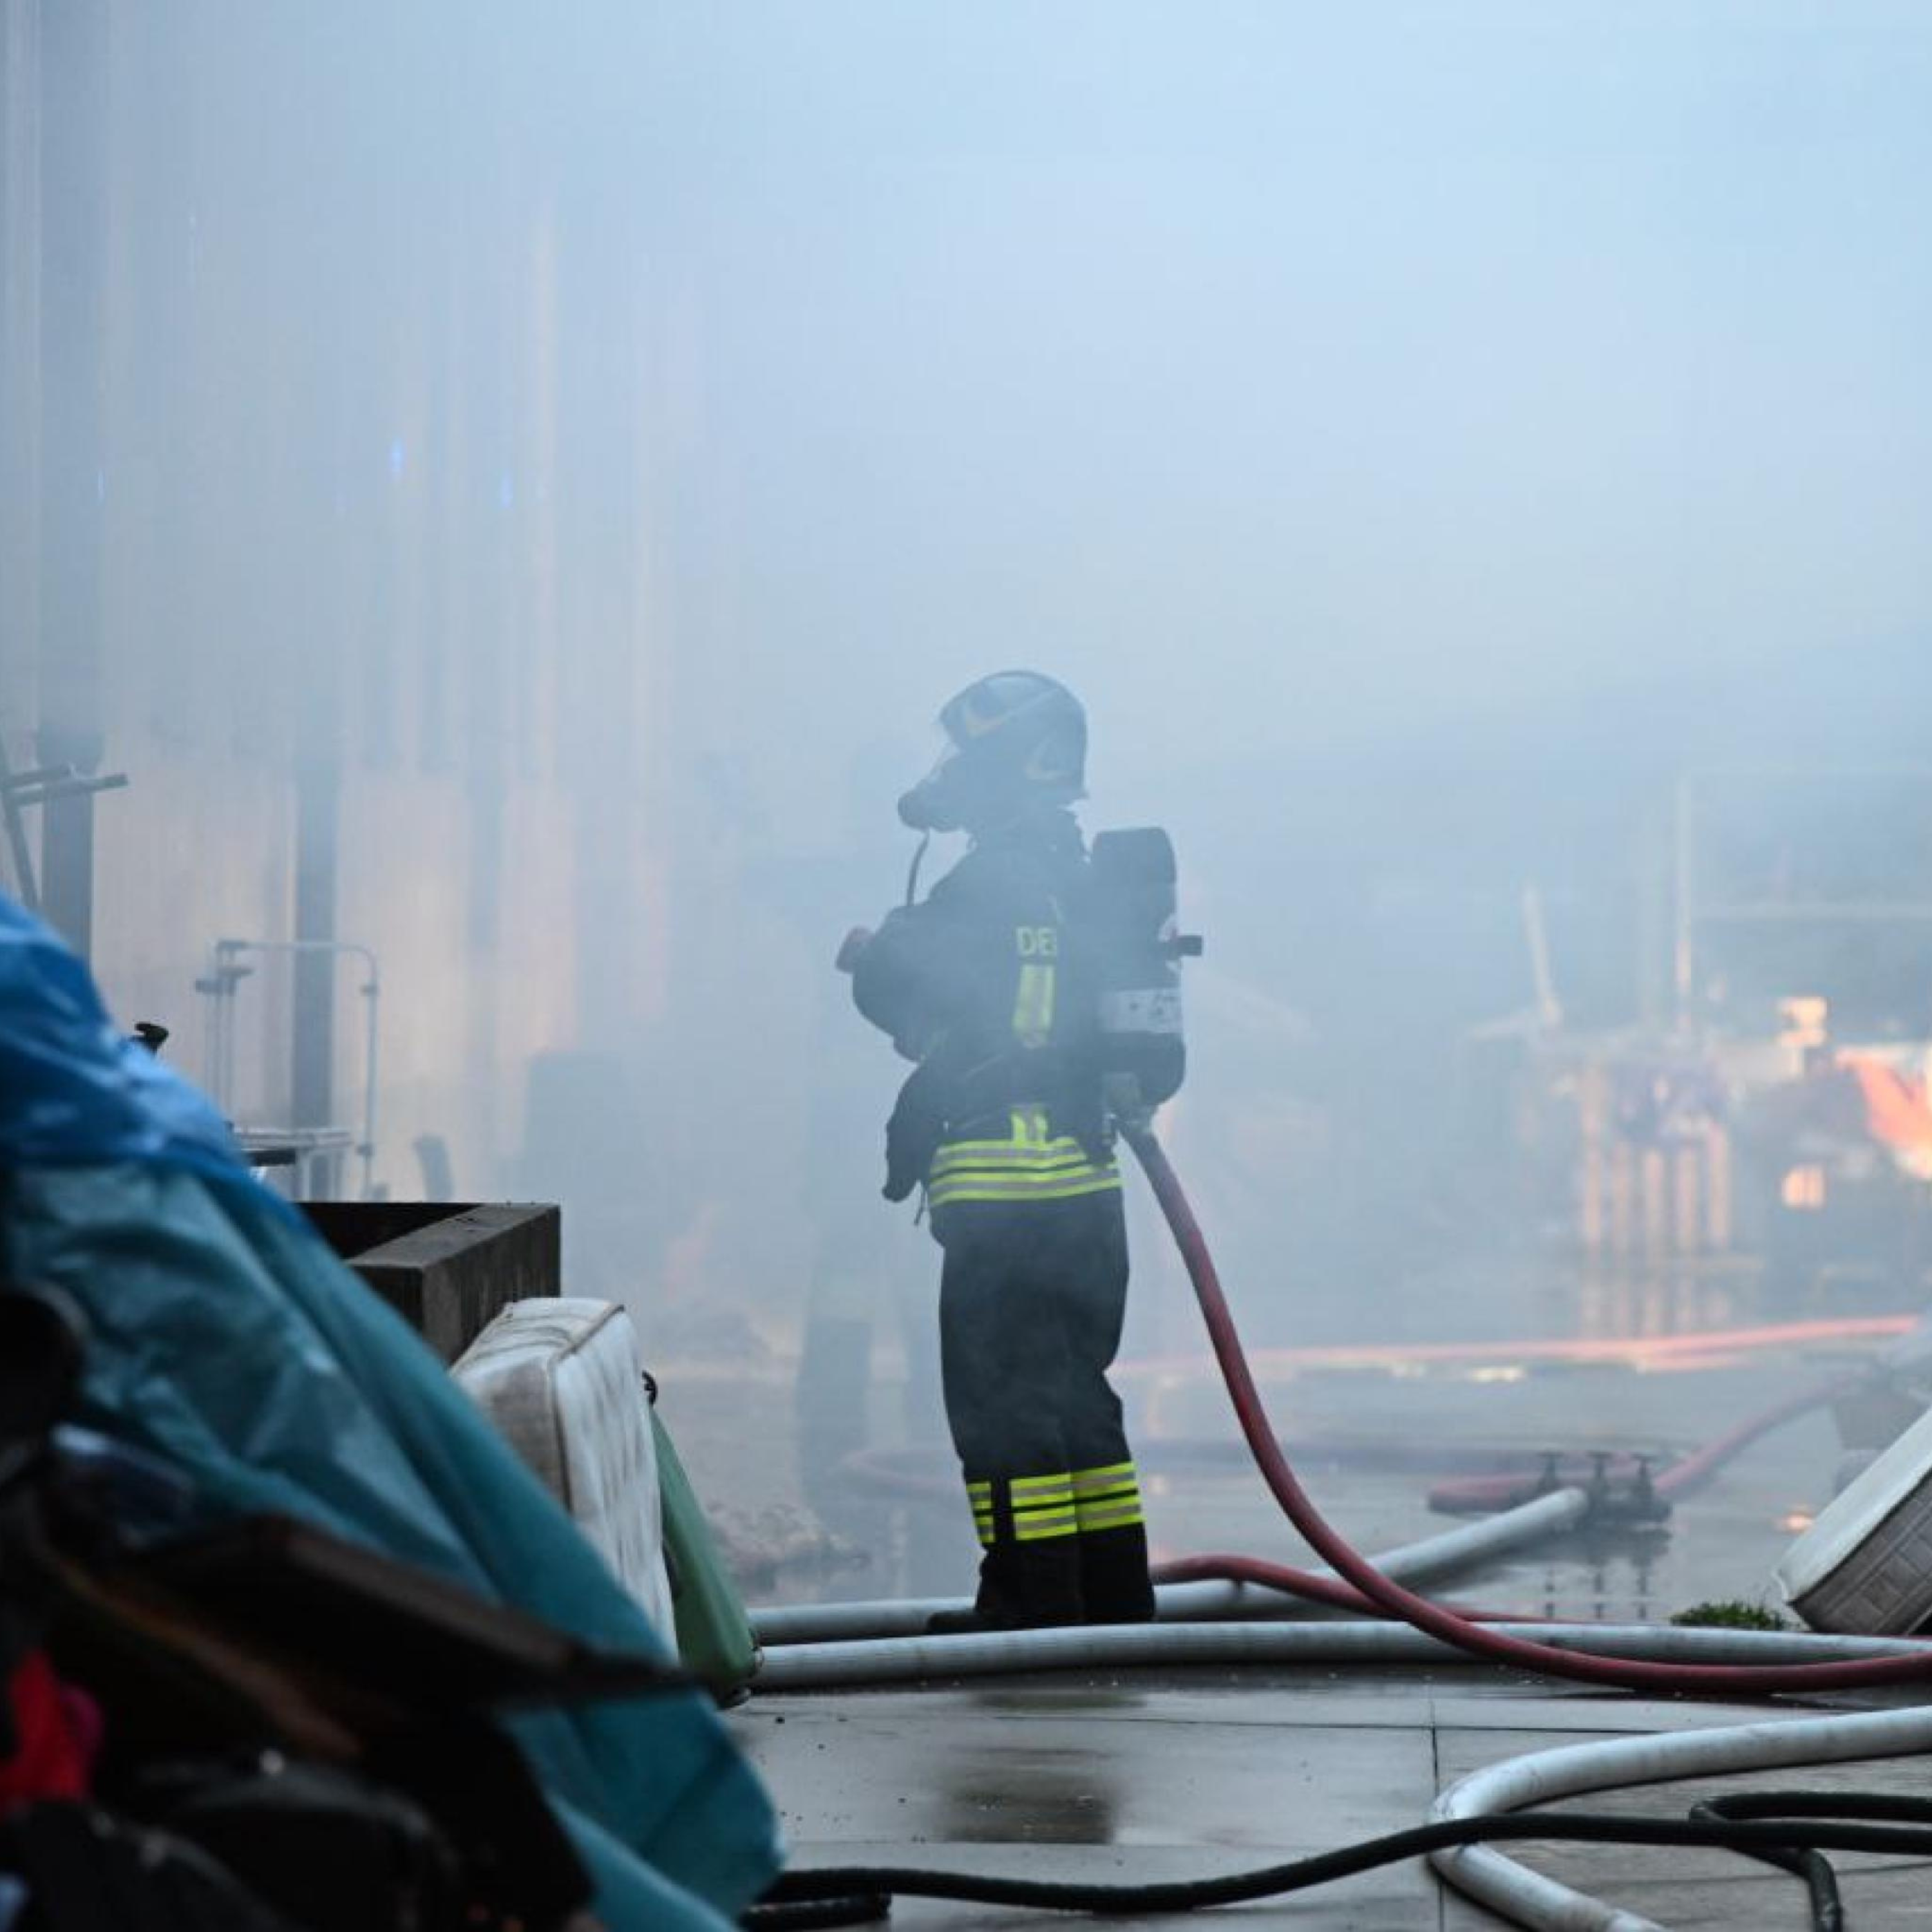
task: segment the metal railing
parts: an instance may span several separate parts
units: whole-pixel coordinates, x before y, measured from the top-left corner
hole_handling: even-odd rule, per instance
[[[378,958],[372,950],[359,944],[323,940],[270,940],[224,938],[214,944],[212,970],[196,988],[212,1001],[207,1041],[207,1084],[211,1096],[225,1115],[232,1118],[236,1050],[235,1004],[238,986],[254,970],[241,962],[248,956],[351,956],[363,962],[367,976],[359,990],[365,1004],[363,1106],[359,1134],[347,1147],[362,1163],[362,1198],[373,1197],[377,1114],[380,976]],[[340,1148],[345,1129],[322,1126],[274,1130],[287,1144],[325,1155]]]

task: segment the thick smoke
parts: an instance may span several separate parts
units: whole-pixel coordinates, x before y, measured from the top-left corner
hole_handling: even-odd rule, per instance
[[[380,962],[376,1187],[564,1202],[572,1287],[630,1301],[654,1348],[722,1352],[782,1394],[814,1323],[827,1405],[806,1407],[808,1461],[902,1421],[849,1366],[864,1350],[930,1436],[930,1244],[874,1198],[892,1058],[850,1012],[830,962],[842,932],[892,902],[910,853],[892,801],[928,762],[940,702],[984,670],[1037,664],[1082,693],[1093,722],[1091,824],[1168,825],[1208,957],[1191,977],[1195,1074],[1170,1123],[1262,1339],[1280,1343],[1575,1326],[1478,1267],[1449,1295],[1413,1283],[1553,1232],[1520,1142],[1526,1016],[1600,1034],[1676,1024],[1673,813],[1687,770],[1918,766],[1932,675],[1932,256],[1920,202],[1932,159],[1932,25],[1916,6],[1282,6],[464,5],[6,0],[0,13],[0,736],[14,766],[68,762],[130,780],[93,802],[91,871],[49,815],[49,908],[90,916],[93,961],[118,1012],[172,1027],[170,1052],[254,1124],[362,1129],[364,968],[261,954],[222,992],[218,940],[353,942]],[[1859,895],[1926,899],[1928,785],[1907,778],[1802,813],[1820,868]],[[1864,980],[1836,952],[1726,958],[1725,983],[1760,1000],[1824,990],[1931,1028],[1912,944]],[[1135,1348],[1195,1346],[1172,1269],[1144,1227]]]

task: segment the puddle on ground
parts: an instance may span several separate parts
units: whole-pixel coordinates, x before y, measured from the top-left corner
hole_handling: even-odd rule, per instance
[[[1868,1281],[1783,1293],[1738,1262],[1618,1276],[1515,1257],[1413,1279],[1341,1329],[1333,1305],[1307,1324],[1320,1342],[1256,1352],[1270,1412],[1318,1504],[1359,1548],[1384,1550],[1454,1526],[1425,1500],[1433,1483],[1460,1474],[1516,1468],[1532,1481],[1544,1453],[1650,1455],[1659,1466],[1869,1357],[1883,1340],[1844,1327],[1898,1312],[1898,1290]],[[1778,1603],[1771,1573],[1792,1538],[1830,1497],[1846,1444],[1825,1410],[1767,1434],[1654,1531],[1621,1526],[1574,1535],[1436,1588],[1449,1599],[1522,1615],[1580,1621],[1652,1621],[1712,1598]],[[969,1594],[978,1555],[944,1440],[933,1378],[900,1365],[875,1363],[867,1413],[829,1437],[822,1426],[794,1446],[799,1487],[844,1552],[841,1562],[761,1578],[751,1594],[770,1603]],[[1160,1557],[1226,1550],[1303,1564],[1309,1559],[1247,1462],[1212,1361],[1177,1352],[1167,1324],[1165,1354],[1127,1358],[1120,1382],[1147,1481],[1150,1533]],[[1572,1357],[1551,1344],[1618,1345]]]

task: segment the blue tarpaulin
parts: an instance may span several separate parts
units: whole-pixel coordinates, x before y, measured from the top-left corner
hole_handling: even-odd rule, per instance
[[[652,1627],[574,1526],[407,1326],[344,1267],[300,1215],[260,1186],[240,1160],[224,1124],[196,1090],[112,1026],[86,968],[48,928],[0,896],[0,1260],[12,1280],[57,1286],[83,1308],[91,1325],[81,1420],[173,1462],[215,1510],[292,1514],[456,1580],[610,1650],[663,1654]],[[519,1717],[510,1724],[598,1882],[601,1915],[613,1929],[717,1927],[763,1890],[780,1862],[776,1822],[768,1800],[704,1697],[682,1694]]]

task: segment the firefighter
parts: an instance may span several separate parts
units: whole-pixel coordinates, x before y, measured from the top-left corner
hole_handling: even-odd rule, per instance
[[[964,1629],[1144,1621],[1154,1614],[1141,1493],[1108,1371],[1120,1337],[1129,1270],[1120,1179],[1104,1102],[1095,977],[1080,944],[1080,913],[1090,881],[1085,843],[1070,807],[1084,796],[1086,717],[1070,691],[1037,673],[1012,670],[982,679],[952,700],[939,716],[948,746],[930,775],[899,802],[901,818],[920,832],[964,831],[970,849],[926,896],[889,914],[875,934],[855,932],[842,956],[859,1010],[916,1063],[888,1124],[886,1198],[900,1201],[921,1186],[944,1256],[939,1310],[944,1404],[983,1553],[976,1606],[934,1627]]]

